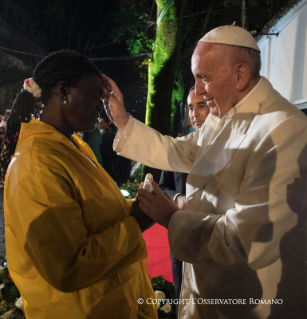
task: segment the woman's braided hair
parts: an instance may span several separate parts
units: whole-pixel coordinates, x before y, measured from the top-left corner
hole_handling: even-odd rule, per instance
[[[69,85],[73,85],[79,82],[83,76],[92,75],[100,76],[101,73],[95,65],[85,57],[74,51],[66,50],[54,52],[43,59],[37,66],[33,73],[33,79],[38,85],[42,91],[40,101],[39,101],[41,105],[47,105],[52,94],[52,90],[59,81],[64,81]],[[0,166],[1,170],[0,174],[0,178],[4,179],[7,168],[14,154],[20,131],[21,123],[27,123],[38,112],[39,108],[37,102],[31,93],[24,89],[23,88],[14,101],[10,116],[7,125],[0,158]]]

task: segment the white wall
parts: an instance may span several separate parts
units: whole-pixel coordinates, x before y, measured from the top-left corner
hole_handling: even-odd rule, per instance
[[[262,64],[261,75],[267,77],[273,85],[275,89],[279,91],[282,95],[299,108],[307,108],[307,0],[302,0],[295,6],[270,29],[269,33],[275,33],[279,32],[278,36],[271,35],[269,36],[264,36],[258,41],[258,45],[261,51]]]

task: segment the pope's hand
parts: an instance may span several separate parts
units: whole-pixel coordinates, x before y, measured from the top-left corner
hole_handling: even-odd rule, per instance
[[[123,96],[121,92],[114,81],[102,73],[103,87],[103,102],[105,110],[107,114],[111,121],[115,123],[115,124],[120,130],[124,129],[129,119],[126,111],[124,105]]]
[[[165,227],[168,228],[169,222],[171,217],[176,211],[180,210],[174,201],[172,197],[166,195],[161,191],[159,187],[152,179],[148,179],[148,182],[153,186],[153,192],[151,193],[144,189],[140,188],[138,192],[138,198],[140,202],[140,209],[156,222]]]
[[[178,195],[176,198],[175,202],[178,206],[180,209],[181,210],[187,210],[187,205],[186,196],[184,195]]]

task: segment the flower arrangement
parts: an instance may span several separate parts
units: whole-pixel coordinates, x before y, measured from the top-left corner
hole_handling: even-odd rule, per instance
[[[164,279],[163,280],[163,276],[159,276],[151,279],[151,283],[156,296],[158,313],[158,318],[161,319],[176,319],[177,317],[175,311],[175,303],[174,305],[173,301],[175,298],[175,293],[174,284],[171,283]]]
[[[0,259],[0,319],[25,319],[22,305],[22,301],[20,297],[20,294],[11,277],[8,270],[7,266],[6,257]]]

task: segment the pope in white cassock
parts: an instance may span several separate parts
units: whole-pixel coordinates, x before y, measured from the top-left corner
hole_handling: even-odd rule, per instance
[[[202,127],[190,135],[175,139],[162,135],[126,114],[121,93],[113,81],[108,79],[110,85],[104,88],[105,106],[119,129],[114,145],[116,151],[121,155],[156,168],[190,173],[187,180],[187,211],[180,211],[176,204],[161,192],[154,181],[150,181],[154,189],[154,194],[139,189],[140,208],[155,221],[168,228],[170,247],[175,256],[184,262],[183,280],[179,314],[179,319],[265,319],[307,319],[306,268],[307,159],[307,120],[304,114],[293,106],[276,91],[266,78],[260,76],[260,51],[255,41],[248,31],[236,26],[223,26],[210,31],[198,43],[192,57],[192,71],[195,78],[196,94],[202,95],[210,109],[210,114]]]

